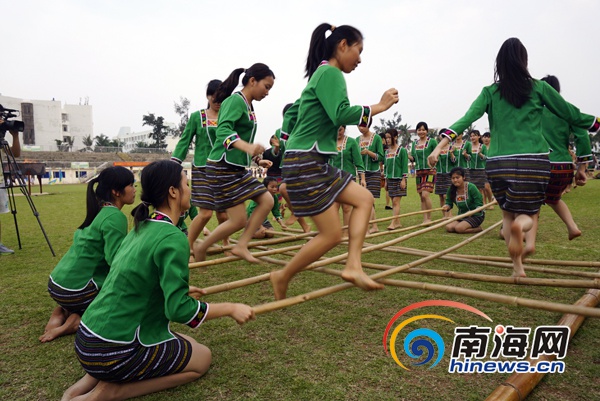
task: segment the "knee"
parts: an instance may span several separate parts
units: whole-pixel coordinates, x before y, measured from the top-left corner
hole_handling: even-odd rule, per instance
[[[204,221],[207,222],[211,219],[213,211],[212,210],[204,209],[200,209],[199,217]]]
[[[216,212],[217,221],[220,223],[221,223],[227,220],[228,218],[227,213],[225,212]],[[211,211],[211,215],[212,217],[212,213]]]
[[[202,376],[209,370],[212,360],[212,354],[209,348],[201,344],[197,344],[194,348],[193,353],[192,360],[190,360],[190,364],[192,364],[190,371],[196,373],[198,377]]]

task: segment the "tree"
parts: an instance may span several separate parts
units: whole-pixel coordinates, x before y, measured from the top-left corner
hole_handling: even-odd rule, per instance
[[[411,137],[409,131],[411,127],[409,127],[411,126],[406,124],[402,124],[397,127],[398,133],[398,144],[401,146],[406,147],[411,141]]]
[[[55,139],[55,140],[57,147],[57,151],[60,152],[67,152],[68,150],[68,143],[67,143],[64,141],[59,139]]]
[[[90,150],[94,143],[94,141],[91,134],[87,134],[89,135],[83,136],[82,141],[83,145],[84,145],[86,150]]]
[[[177,127],[171,131],[174,136],[181,136],[189,119],[189,112],[190,100],[184,97],[180,97],[180,103],[174,102],[174,112],[180,116],[180,121]]]
[[[151,145],[156,148],[162,149],[166,147],[165,139],[171,130],[164,123],[164,118],[161,116],[156,117],[152,112],[147,115],[143,115],[143,125],[147,125],[152,127],[152,131],[149,135],[154,141]]]
[[[118,148],[118,151],[121,151],[122,146],[123,148],[124,142],[116,137],[109,142],[109,146],[113,147]]]
[[[95,136],[94,140],[96,145],[94,149],[94,152],[107,152],[106,148],[111,146],[110,144],[110,140],[105,134],[101,133],[100,135],[96,136]]]

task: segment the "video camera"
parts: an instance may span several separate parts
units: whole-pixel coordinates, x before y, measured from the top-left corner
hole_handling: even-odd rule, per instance
[[[3,121],[0,125],[0,137],[2,137],[6,131],[16,131],[23,132],[24,128],[24,123],[18,120],[8,121],[11,118],[15,118],[19,112],[17,110],[5,108],[0,104],[0,117]]]

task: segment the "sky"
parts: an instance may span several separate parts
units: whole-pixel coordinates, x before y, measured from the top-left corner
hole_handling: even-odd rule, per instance
[[[1,95],[34,100],[58,100],[70,104],[79,104],[88,99],[93,108],[94,136],[102,134],[115,138],[121,126],[128,126],[135,132],[148,129],[142,125],[142,116],[151,112],[173,122],[179,121],[173,106],[182,97],[189,98],[192,111],[206,106],[206,84],[212,79],[225,79],[232,70],[259,62],[267,64],[276,74],[275,84],[268,97],[254,104],[258,122],[257,142],[267,145],[268,139],[281,124],[283,105],[297,99],[305,85],[304,70],[310,37],[315,27],[323,22],[356,26],[364,35],[362,62],[355,71],[345,76],[351,104],[369,105],[377,103],[385,90],[393,87],[399,91],[399,102],[386,112],[374,117],[375,126],[397,112],[412,129],[420,121],[426,121],[430,128],[447,127],[463,115],[484,86],[492,84],[495,58],[502,43],[509,37],[518,37],[528,50],[530,74],[538,79],[550,73],[560,79],[563,97],[585,112],[599,115],[597,70],[600,66],[599,33],[596,21],[600,11],[600,0],[384,0],[305,0],[301,1],[177,0],[163,1],[141,0],[0,0],[3,12],[0,35],[3,45],[0,91]],[[483,132],[489,127],[485,116],[474,125]],[[348,127],[349,136],[359,135],[356,127]]]

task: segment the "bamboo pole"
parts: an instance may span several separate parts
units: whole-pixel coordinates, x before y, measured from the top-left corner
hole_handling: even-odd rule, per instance
[[[440,259],[463,263],[510,269],[512,269],[512,263],[497,262],[476,258],[463,258],[462,255],[456,254],[449,254],[440,257]],[[531,271],[560,275],[564,275],[589,278],[600,278],[600,273],[584,272],[580,271],[533,267],[534,266],[527,266],[526,270]],[[418,250],[419,249],[400,247],[388,247],[383,250],[389,252],[399,253],[416,256],[424,256],[432,253],[432,251]]]
[[[253,307],[255,314],[260,314],[280,309],[337,292],[355,286],[351,283],[344,283],[338,285],[325,288],[297,296],[260,305]],[[474,235],[455,245],[444,250],[425,257],[413,262],[382,272],[369,276],[374,280],[378,281],[383,278],[390,275],[395,274],[427,262],[461,247],[481,237],[500,225],[503,221],[499,221],[481,232]],[[318,267],[322,267],[335,262],[345,259],[347,254],[329,258],[311,264],[305,270],[313,269]],[[371,249],[378,248],[379,244],[365,249]],[[479,208],[471,212],[472,213],[477,213]],[[398,239],[393,241],[399,242]],[[424,230],[432,229],[430,228]]]
[[[189,263],[189,267],[190,269],[209,266],[240,260],[240,257],[236,256],[229,256],[227,257],[219,258],[201,262]],[[257,257],[282,253],[287,251],[300,249],[304,245],[296,245],[294,246],[285,247],[281,248],[277,248],[266,251],[252,253],[253,256],[259,258]]]
[[[546,374],[544,373],[514,373],[503,383],[492,392],[486,399],[486,401],[520,401],[525,399]],[[568,326],[570,329],[570,338],[571,340],[581,326],[585,319],[584,316],[571,313],[567,313],[561,318],[557,324],[559,326]],[[585,307],[591,309],[596,307],[600,300],[600,290],[588,290],[571,308],[580,308]],[[535,364],[541,361],[549,362],[555,359],[555,355],[542,355],[536,360],[532,360],[528,359],[530,363]]]
[[[520,285],[545,286],[571,288],[589,288],[600,289],[600,279],[588,280],[547,279],[545,278],[516,277],[501,276],[471,273],[467,273],[441,270],[413,268],[404,272],[405,273],[416,274],[428,276],[445,277],[457,279],[483,282]],[[396,266],[362,262],[363,267],[380,270],[389,270]]]
[[[415,215],[422,214],[439,211],[442,210],[442,206],[438,208],[434,208],[426,210],[420,210],[418,211],[401,214],[397,216],[393,216],[389,217],[375,219],[369,221],[369,224],[377,223],[387,221],[394,220],[392,219],[407,217]],[[347,228],[347,225],[343,227]]]

